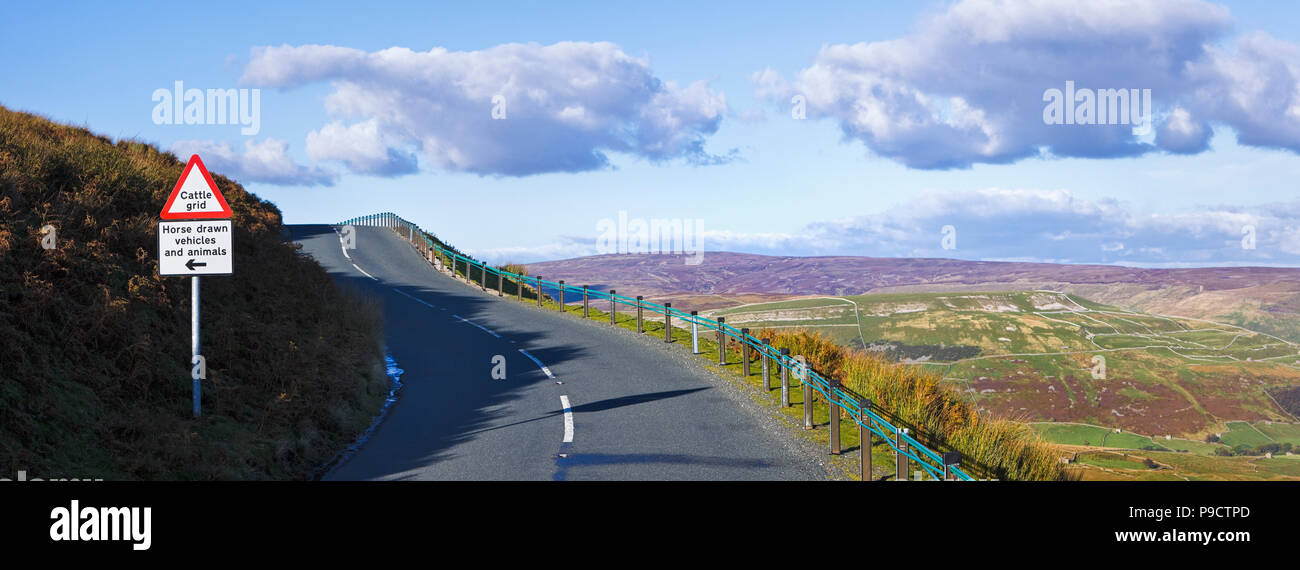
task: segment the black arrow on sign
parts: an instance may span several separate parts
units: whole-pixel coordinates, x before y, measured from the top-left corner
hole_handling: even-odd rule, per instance
[[[193,259],[189,259],[185,265],[189,270],[194,271],[196,267],[204,267],[208,264],[205,262],[197,262]]]

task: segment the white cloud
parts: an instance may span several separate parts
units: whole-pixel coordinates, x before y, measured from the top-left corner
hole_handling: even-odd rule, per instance
[[[388,176],[412,173],[418,171],[418,160],[413,153],[405,152],[385,143],[376,120],[372,119],[347,126],[337,122],[332,122],[315,131],[308,133],[306,150],[313,160],[335,160],[345,163],[352,172]]]
[[[402,174],[412,167],[406,147],[418,149],[432,165],[448,170],[491,175],[521,176],[550,172],[574,172],[609,168],[608,152],[626,153],[653,161],[681,159],[698,165],[728,160],[731,155],[715,156],[704,150],[705,140],[717,130],[726,109],[725,97],[700,80],[682,87],[654,76],[646,60],[630,57],[611,43],[560,42],[552,45],[506,44],[479,51],[453,52],[439,47],[423,53],[398,47],[372,52],[337,46],[308,45],[255,48],[240,80],[246,84],[288,89],[320,81],[331,81],[334,90],[325,101],[326,109],[336,121],[314,132],[313,155],[342,161],[355,171],[383,175]],[[356,122],[344,128],[342,120]]]
[[[806,96],[808,118],[829,118],[839,123],[846,139],[862,141],[871,151],[917,169],[965,168],[975,163],[1007,163],[1039,155],[1096,158],[1133,156],[1159,149],[1185,154],[1206,150],[1213,122],[1234,128],[1242,144],[1300,150],[1300,47],[1256,32],[1226,43],[1233,22],[1227,8],[1197,0],[1093,0],[1085,2],[966,0],[924,20],[912,34],[895,40],[824,46],[813,63],[789,81],[769,68],[750,77],[757,95],[785,107],[795,93]],[[1087,89],[1151,89],[1156,118],[1165,117],[1153,144],[1133,134],[1131,125],[1048,125],[1043,122],[1044,90],[1063,88],[1067,80]]]
[[[200,155],[210,171],[220,173],[243,183],[256,182],[289,186],[332,186],[337,178],[337,174],[315,167],[307,167],[296,164],[287,152],[288,144],[284,141],[268,137],[260,143],[253,140],[246,140],[243,153],[239,153],[227,142],[195,140],[183,140],[174,142],[169,150],[178,156]]]
[[[533,246],[516,246],[492,248],[473,248],[466,251],[472,256],[494,264],[517,263],[526,263],[598,255],[598,251],[595,237],[585,238],[570,236],[560,236],[554,242]]]

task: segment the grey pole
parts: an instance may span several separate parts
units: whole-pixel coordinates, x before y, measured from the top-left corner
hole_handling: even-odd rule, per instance
[[[560,312],[564,312],[565,308],[564,302],[564,298],[565,280],[558,280],[559,290],[558,296],[559,304],[559,308]]]
[[[523,301],[523,279],[522,275],[517,279],[515,281],[517,289],[518,300],[521,302]]]
[[[698,323],[695,321],[698,317],[698,311],[691,311],[692,321],[691,325],[692,331],[692,346],[693,354],[699,354],[698,331]]]
[[[863,399],[858,402],[861,413],[859,431],[861,462],[861,481],[872,481],[872,458],[871,454],[872,446],[873,432],[864,425],[869,421],[865,412],[871,407],[871,401],[868,399]]]
[[[746,328],[742,328],[741,331],[742,364],[743,370],[743,376],[747,379],[750,374],[750,347],[748,341],[748,334],[750,329]]]
[[[499,297],[503,297],[503,293],[504,277],[502,273],[498,270],[496,277],[498,282],[497,284],[498,294]]]
[[[192,384],[193,414],[194,418],[199,418],[201,414],[201,395],[200,378],[193,374],[193,367],[196,358],[200,356],[200,285],[199,276],[192,276],[192,298],[191,323],[192,341],[191,345],[192,351],[191,366]]]
[[[809,374],[809,366],[805,363],[801,363],[800,367],[801,371],[801,378],[800,380],[803,393],[804,429],[809,430],[814,429],[813,416],[813,391],[811,383],[808,378]],[[801,358],[796,355],[796,359]]]
[[[907,481],[908,477],[907,468],[908,459],[904,453],[907,451],[907,445],[903,438],[903,434],[907,432],[906,428],[899,428],[896,434],[896,448],[895,452],[896,462],[896,481]]]
[[[583,318],[589,318],[589,305],[588,301],[589,297],[589,286],[585,285],[581,288],[583,288]]]
[[[664,302],[665,312],[665,343],[672,343],[671,334],[672,329],[671,326],[671,302]]]
[[[541,286],[542,280],[542,276],[538,275],[536,278],[537,285],[536,290],[537,298],[536,296],[537,306],[542,308],[542,291]]]
[[[643,308],[642,304],[643,296],[638,295],[636,298],[637,304],[637,330],[639,334],[644,332],[643,323]]]
[[[486,292],[486,285],[487,267],[485,262],[480,262],[481,280],[481,289]]]
[[[780,348],[781,359],[779,363],[781,367],[781,401],[783,407],[790,407],[789,390],[790,383],[789,380],[789,367],[787,362],[790,352],[788,348]]]
[[[764,392],[770,391],[770,360],[768,354],[770,347],[770,340],[763,340],[762,363],[763,388]]]
[[[718,355],[718,363],[721,367],[726,365],[726,355],[725,350],[726,344],[725,340],[726,340],[724,329],[725,323],[725,317],[717,317],[718,328],[717,331]]]
[[[610,324],[612,325],[616,324],[616,311],[617,303],[615,295],[616,295],[616,291],[612,289],[609,291],[610,297]]]
[[[841,453],[840,430],[840,407],[835,396],[835,391],[839,386],[839,380],[832,378],[828,379],[829,392],[828,396],[829,412],[830,438],[831,454],[838,455]]]

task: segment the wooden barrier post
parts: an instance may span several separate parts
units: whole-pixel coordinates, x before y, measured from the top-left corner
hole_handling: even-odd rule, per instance
[[[718,325],[717,332],[718,356],[718,363],[721,367],[726,365],[726,336],[724,331],[725,325],[725,317],[718,317],[717,320]]]
[[[947,452],[943,455],[944,471],[944,480],[956,480],[956,476],[952,468],[959,466],[962,456],[959,451],[953,450],[954,451]]]
[[[671,302],[664,302],[665,314],[665,336],[664,343],[672,343],[671,334],[672,330],[671,323]]]

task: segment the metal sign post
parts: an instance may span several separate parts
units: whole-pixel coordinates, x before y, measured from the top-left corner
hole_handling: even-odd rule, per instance
[[[192,290],[191,299],[192,304],[191,311],[191,333],[192,337],[191,348],[191,366],[196,366],[201,357],[200,348],[200,277],[196,275],[191,277]],[[193,417],[198,418],[201,414],[200,375],[194,373],[192,368],[192,397]]]
[[[206,377],[206,361],[201,354],[200,333],[200,275],[228,275],[233,273],[232,254],[232,212],[198,155],[192,155],[162,209],[158,226],[159,260],[159,276],[189,276],[191,280],[191,354],[192,410],[194,419],[201,417],[201,380]]]

